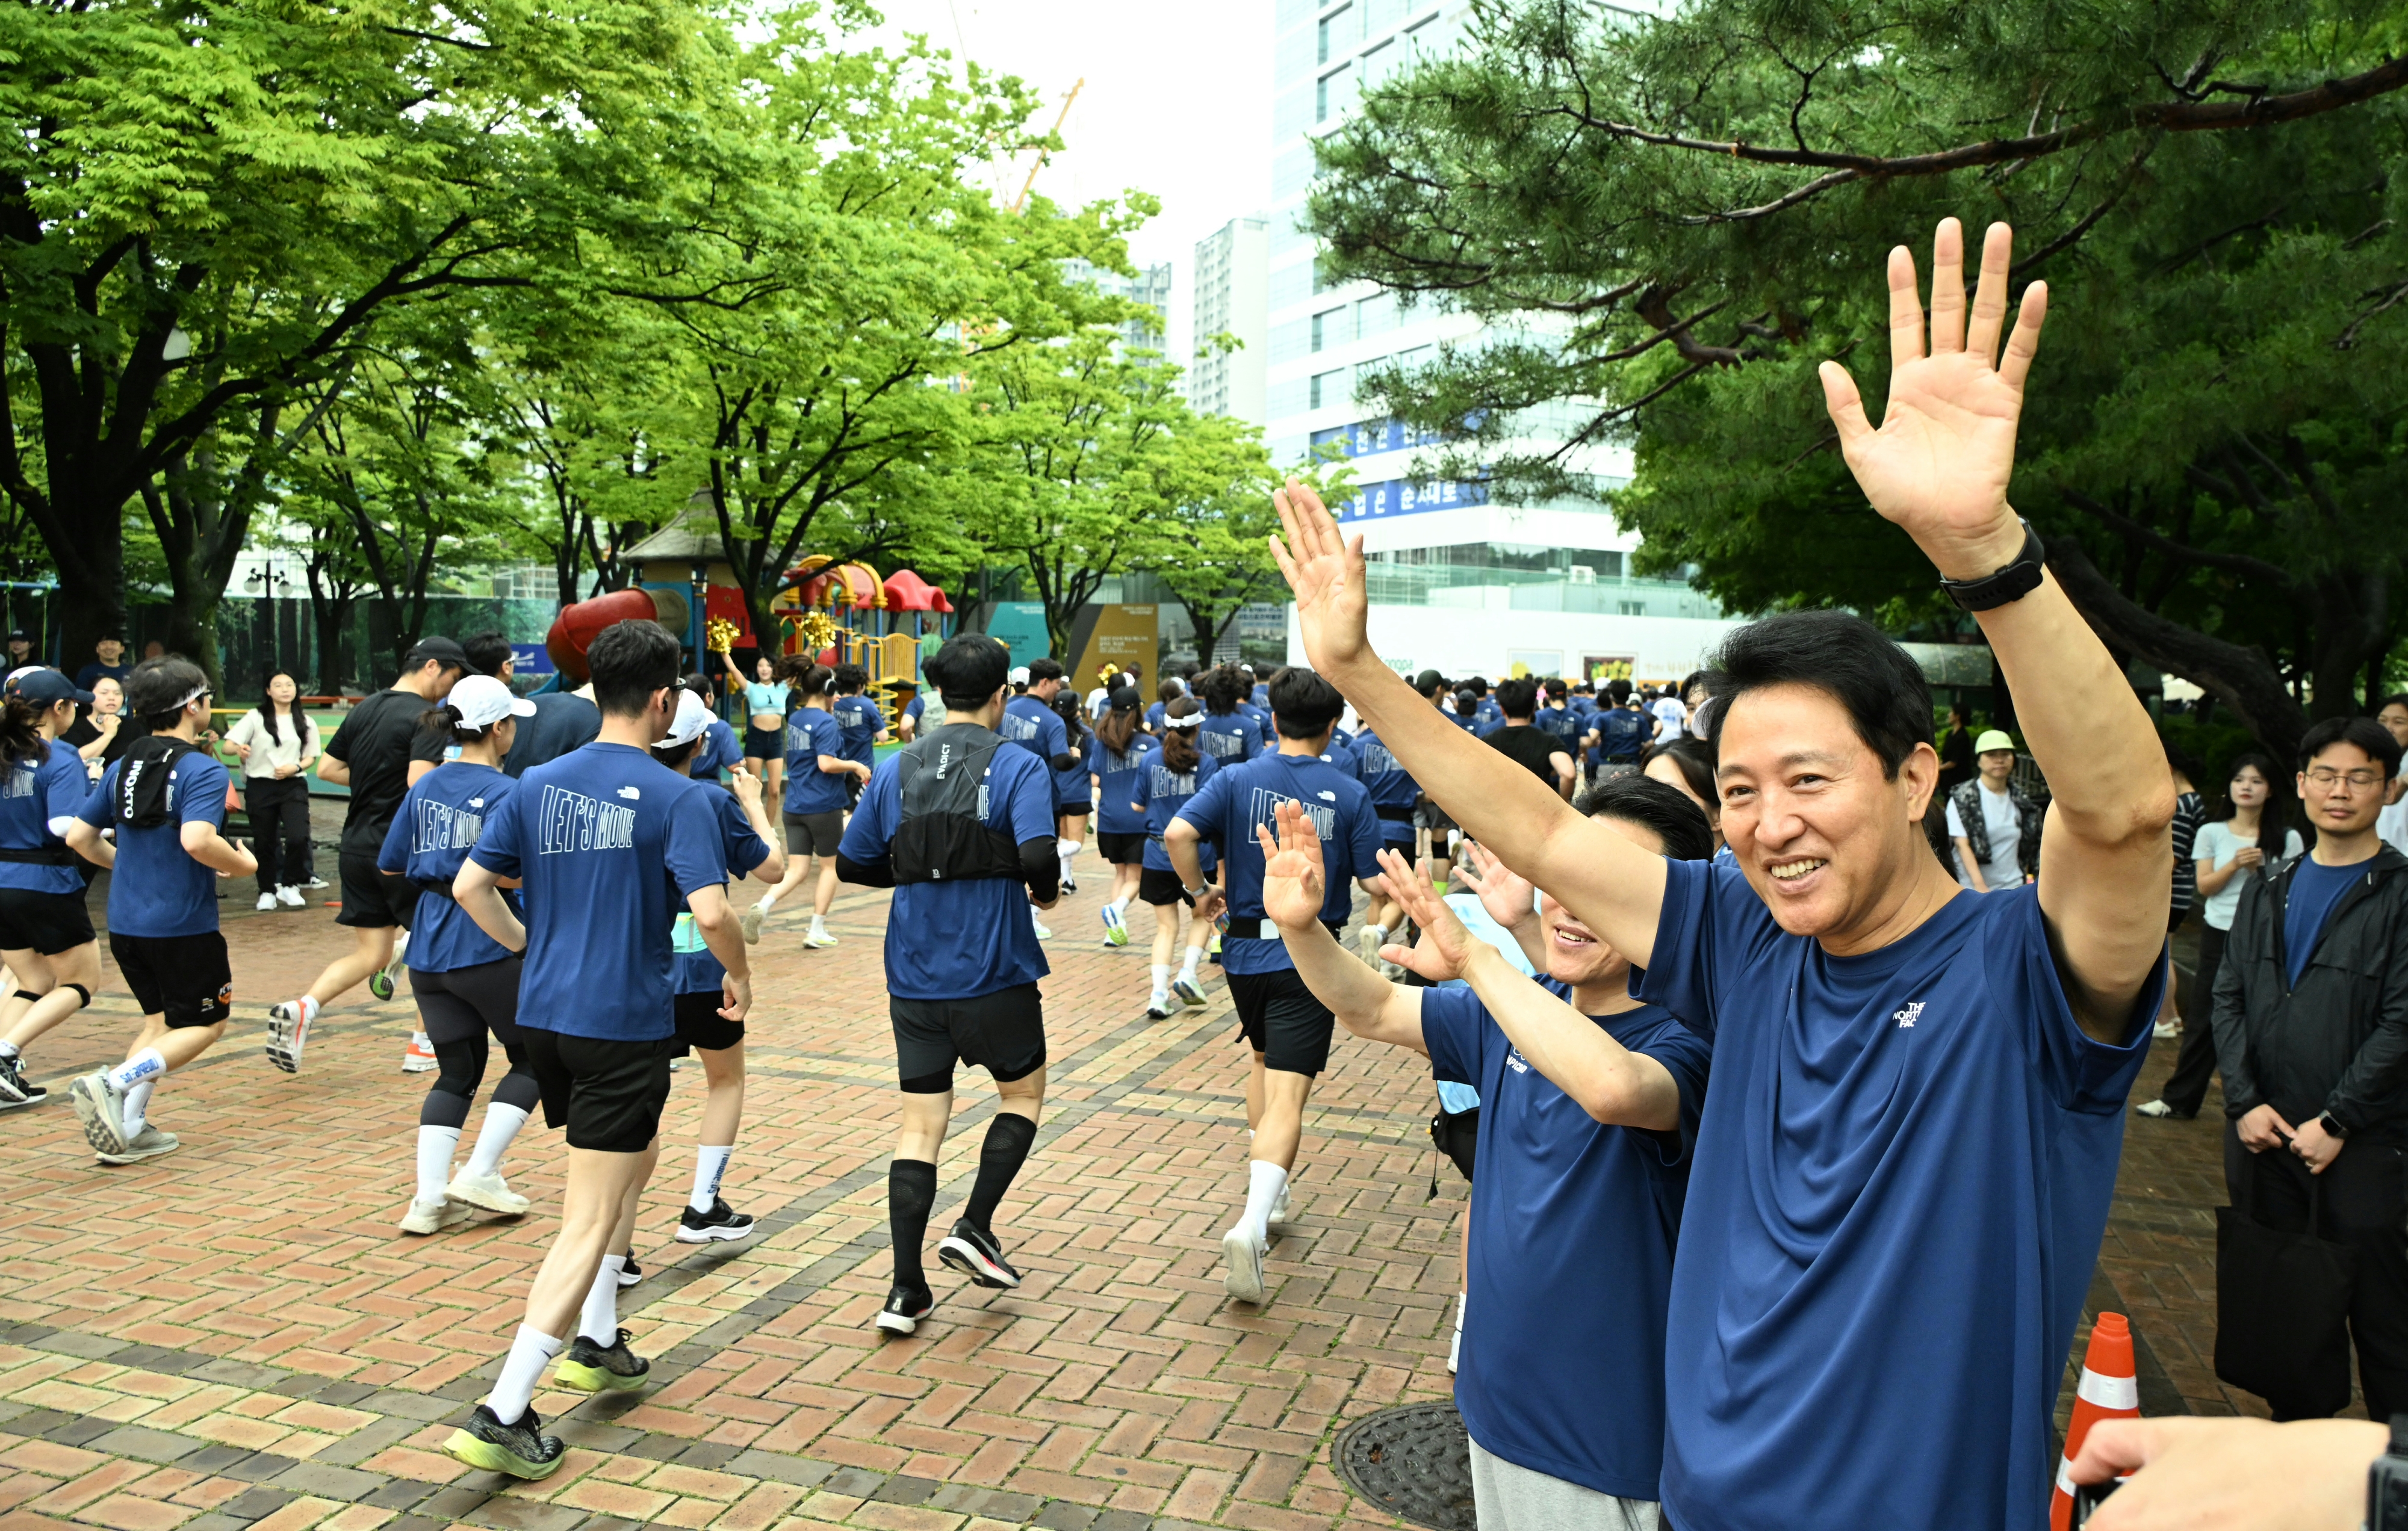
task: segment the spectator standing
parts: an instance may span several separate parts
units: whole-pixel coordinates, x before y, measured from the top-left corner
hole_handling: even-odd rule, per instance
[[[2020,887],[2027,879],[2037,875],[2043,809],[2011,785],[2017,754],[2013,737],[2001,730],[1985,730],[1975,743],[1978,775],[1974,780],[1959,786],[1947,801],[1946,828],[1956,853],[1956,871],[1961,885],[1980,894]]]
[[[75,683],[79,690],[91,691],[97,680],[105,677],[122,684],[131,671],[131,666],[122,662],[125,646],[122,634],[110,631],[98,638],[94,644],[95,659],[84,665],[76,674]]]
[[[2214,816],[2201,826],[2193,843],[2194,873],[2203,924],[2192,992],[2201,1011],[2209,1010],[2231,925],[2243,891],[2261,874],[2305,852],[2299,831],[2286,827],[2287,817],[2274,785],[2280,773],[2271,757],[2251,751],[2235,758],[2225,796]],[[2178,1061],[2157,1098],[2135,1108],[2143,1117],[2187,1119],[2196,1117],[2216,1064],[2214,1027],[2204,1023],[2195,1030],[2186,1028]]]
[[[123,689],[120,681],[105,677],[90,688],[93,700],[80,719],[61,736],[61,742],[77,750],[87,767],[90,780],[96,781],[104,769],[121,757],[140,729],[126,726],[123,712]]]
[[[2395,778],[2386,796],[2386,804],[2377,820],[2377,833],[2386,843],[2408,855],[2408,778]],[[2377,721],[2408,751],[2408,692],[2386,697],[2377,714]]]
[[[2169,919],[2168,952],[2172,962],[2172,937],[2185,923],[2196,899],[2196,870],[2193,859],[2195,838],[2205,811],[2203,799],[2193,782],[2200,766],[2169,740],[2163,746],[2177,794],[2177,805],[2172,831],[2173,844],[2172,897]],[[2184,1029],[2180,1008],[2180,967],[2172,967],[2161,1011],[2154,1034],[2160,1038],[2179,1037]]]
[[[270,677],[261,707],[244,714],[227,733],[225,743],[240,761],[244,776],[244,805],[251,826],[259,880],[258,910],[304,907],[299,885],[305,879],[310,830],[307,774],[321,753],[316,721],[298,703],[298,687],[293,677],[280,672]]]
[[[2241,896],[2216,980],[2212,1021],[2226,1089],[2226,1169],[2232,1203],[2277,1232],[2309,1230],[2313,1188],[2322,1188],[2319,1236],[2352,1246],[2357,1256],[2348,1319],[2367,1414],[2378,1420],[2408,1408],[2408,1195],[2403,1195],[2401,1153],[2408,1141],[2408,859],[2378,838],[2374,823],[2401,762],[2401,746],[2382,725],[2363,717],[2318,722],[2301,738],[2298,781],[2304,816],[2317,836],[2313,852],[2254,881]],[[2275,1420],[2309,1417],[2320,1409],[2303,1399],[2268,1398]]]

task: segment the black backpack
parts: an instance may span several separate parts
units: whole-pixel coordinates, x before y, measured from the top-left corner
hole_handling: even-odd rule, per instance
[[[985,822],[995,751],[1006,743],[999,735],[974,723],[949,723],[917,738],[899,751],[900,821],[892,844],[892,869],[896,884],[1023,876],[1018,847],[1008,831],[990,828]]]

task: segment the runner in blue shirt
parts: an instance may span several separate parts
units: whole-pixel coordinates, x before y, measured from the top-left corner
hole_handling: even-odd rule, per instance
[[[1274,679],[1270,699],[1281,743],[1276,754],[1225,767],[1202,784],[1165,833],[1165,847],[1201,918],[1228,908],[1222,963],[1242,1034],[1253,1053],[1247,1096],[1253,1138],[1245,1210],[1224,1237],[1225,1283],[1231,1297],[1258,1306],[1268,1299],[1263,1272],[1270,1222],[1281,1220],[1300,1139],[1303,1111],[1315,1078],[1326,1065],[1334,1017],[1304,985],[1276,932],[1265,922],[1262,902],[1263,852],[1254,832],[1270,824],[1277,804],[1302,804],[1328,844],[1333,871],[1321,918],[1334,931],[1344,923],[1353,906],[1349,878],[1376,892],[1379,823],[1362,782],[1320,757],[1344,703],[1335,687],[1310,669],[1291,665]],[[1197,845],[1208,837],[1220,847],[1226,871],[1226,893],[1206,889]]]
[[[784,758],[784,731],[789,688],[780,660],[764,651],[755,661],[753,680],[745,684],[743,702],[747,717],[744,749],[745,763],[764,782],[766,794],[774,801],[782,794]]]
[[[1225,767],[1253,759],[1263,752],[1266,730],[1254,720],[1244,700],[1245,679],[1234,666],[1223,665],[1203,675],[1200,685],[1205,709],[1197,738],[1198,749]]]
[[[1125,911],[1138,896],[1146,837],[1143,810],[1133,803],[1137,778],[1159,745],[1159,740],[1139,729],[1140,697],[1133,686],[1113,690],[1094,734],[1094,779],[1096,788],[1096,840],[1099,851],[1112,869],[1112,882],[1101,913],[1105,944],[1117,947],[1127,944]]]
[[[696,694],[710,714],[702,744],[688,763],[687,774],[694,780],[709,782],[720,782],[723,773],[732,770],[745,760],[745,748],[733,726],[716,715],[716,691],[707,675],[698,672],[685,676],[683,685]]]
[[[1418,841],[1414,812],[1422,795],[1417,783],[1373,731],[1367,728],[1354,738],[1359,778],[1366,786],[1379,823],[1382,844],[1412,860]],[[1378,954],[1391,932],[1401,929],[1402,911],[1399,906],[1383,896],[1375,896],[1357,938],[1364,962],[1374,965],[1383,977],[1395,977],[1394,964],[1385,964]]]
[[[1143,815],[1144,845],[1141,855],[1138,898],[1154,912],[1148,1018],[1168,1019],[1174,994],[1186,1008],[1202,1007],[1209,998],[1200,981],[1200,966],[1206,954],[1211,922],[1194,910],[1194,898],[1186,893],[1166,850],[1164,838],[1173,819],[1219,766],[1216,761],[1199,750],[1197,737],[1204,715],[1194,697],[1180,697],[1168,704],[1160,750],[1136,773],[1130,788],[1130,807]],[[1174,980],[1169,964],[1178,939],[1181,904],[1190,907],[1184,960]],[[1216,850],[1209,840],[1198,843],[1199,869],[1208,880],[1216,874]]]
[[[1424,785],[1477,839],[1644,970],[1638,992],[1714,1043],[1714,1086],[1702,1117],[1668,1307],[1664,1518],[1684,1530],[1814,1523],[2024,1530],[2045,1523],[2052,1488],[2052,1409],[2114,1193],[2126,1093],[2143,1058],[2161,989],[2174,793],[2160,742],[2120,667],[2041,561],[2041,547],[2006,502],[2017,418],[2045,294],[2035,285],[1998,365],[2011,253],[2005,226],[1992,225],[1971,310],[1961,299],[1961,230],[1948,220],[1937,239],[1932,353],[1926,356],[1910,261],[1892,256],[1893,363],[1885,422],[1875,431],[1845,367],[1821,372],[1842,453],[1874,509],[1910,535],[1979,622],[2020,709],[2028,745],[2055,792],[2036,885],[1985,897],[1963,893],[1930,851],[1920,823],[1939,778],[1928,687],[1915,663],[1870,622],[1836,610],[1786,611],[1737,629],[1719,652],[1714,748],[1728,864],[1660,861],[1590,821],[1426,715],[1367,641],[1363,565],[1310,490],[1291,485],[1277,495],[1303,645]],[[1915,1386],[1895,1386],[1897,1357],[1915,1357]]]
[[[404,1233],[424,1237],[468,1221],[479,1209],[515,1218],[530,1210],[530,1200],[508,1187],[500,1162],[541,1096],[516,1021],[523,959],[480,929],[451,898],[451,888],[485,823],[521,784],[499,768],[513,744],[519,721],[537,711],[498,678],[473,673],[463,678],[436,708],[441,734],[458,755],[414,782],[396,811],[376,860],[380,873],[403,877],[418,890],[415,923],[407,954],[412,994],[438,1066],[421,1109],[416,1138],[416,1190],[399,1225]],[[496,1084],[467,1166],[455,1176],[452,1165],[476,1092],[483,1078],[494,1041],[503,1047],[509,1068]],[[307,1040],[305,1030],[293,1039],[295,1064]]]
[[[90,920],[80,862],[63,838],[90,793],[84,764],[76,749],[57,741],[94,697],[52,668],[27,672],[9,684],[0,724],[0,952],[16,982],[0,1006],[0,1109],[42,1103],[49,1092],[25,1079],[21,1051],[89,1003],[101,980],[97,938]]]
[[[731,1209],[720,1193],[742,1116],[745,1080],[744,1022],[720,1013],[725,967],[710,951],[686,901],[681,899],[673,928],[673,1012],[680,1052],[691,1050],[701,1059],[706,1087],[692,1189],[672,1237],[680,1243],[698,1244],[742,1239],[754,1232],[754,1219]],[[773,885],[782,877],[784,861],[767,815],[762,783],[741,765],[734,772],[729,792],[710,794],[727,875],[737,880],[749,876]],[[690,676],[666,736],[652,749],[656,761],[691,777],[708,747],[713,716],[704,694]],[[632,1248],[622,1249],[622,1259],[632,1260]]]
[[[874,766],[874,747],[889,737],[883,712],[876,701],[865,695],[868,673],[859,665],[846,664],[836,666],[835,677],[838,695],[830,709],[843,729],[844,759],[865,767]],[[867,774],[847,779],[848,807],[858,800]]]
[[[1077,853],[1083,849],[1086,824],[1094,808],[1096,747],[1080,701],[1073,692],[1058,691],[1052,705],[1064,728],[1073,759],[1072,764],[1053,773],[1057,820],[1057,854],[1061,865],[1060,886],[1065,893],[1076,892],[1074,866]]]
[[[1052,706],[1064,685],[1065,674],[1059,663],[1049,658],[1036,660],[1024,670],[1014,669],[1010,679],[1017,693],[1010,699],[996,727],[1002,737],[1038,757],[1051,771],[1066,771],[1074,768],[1084,756],[1076,750],[1062,718]],[[1052,932],[1037,916],[1038,910],[1031,907],[1030,924],[1039,939],[1050,938]],[[1064,827],[1057,822],[1057,845]]]
[[[1165,714],[1169,703],[1188,694],[1187,685],[1181,678],[1166,675],[1159,683],[1156,700],[1146,708],[1144,718],[1144,729],[1158,739],[1163,733]]]
[[[676,899],[685,897],[705,942],[727,967],[721,1016],[740,1022],[752,1002],[745,945],[724,894],[725,864],[710,790],[662,766],[651,754],[681,696],[679,644],[657,622],[626,620],[595,637],[586,654],[603,723],[596,741],[524,773],[518,789],[486,818],[452,889],[455,901],[490,937],[524,957],[517,1019],[551,1126],[566,1128],[569,1151],[559,1232],[530,1289],[527,1309],[490,1394],[443,1444],[448,1454],[479,1468],[536,1480],[557,1470],[566,1446],[541,1431],[530,1400],[548,1368],[554,1385],[585,1392],[637,1390],[649,1382],[649,1362],[634,1354],[615,1318],[622,1261],[608,1251],[627,1247],[640,1192],[657,1160],[657,1133],[675,1052],[672,930]],[[500,896],[500,882],[516,877],[523,883],[524,923]]]
[[[1455,1396],[1469,1434],[1476,1511],[1482,1526],[1655,1524],[1663,1441],[1666,1302],[1710,1056],[1709,1045],[1663,1009],[1630,997],[1630,962],[1532,885],[1474,851],[1479,904],[1539,976],[1537,980],[1467,926],[1395,848],[1383,851],[1384,883],[1426,933],[1417,946],[1389,951],[1432,988],[1386,982],[1341,950],[1319,924],[1323,848],[1302,811],[1282,808],[1280,851],[1267,866],[1265,900],[1305,981],[1355,1036],[1427,1053],[1439,1080],[1477,1086],[1480,1106]],[[1580,808],[1648,853],[1701,862],[1713,850],[1712,834],[1695,805],[1661,783],[1630,778],[1604,784]]]
[[[999,1096],[964,1211],[938,1250],[941,1261],[986,1288],[1015,1288],[1021,1281],[992,1228],[994,1216],[1034,1143],[1042,1103],[1047,1053],[1038,981],[1049,966],[1022,907],[1050,907],[1058,897],[1059,862],[1054,847],[1054,794],[1046,763],[1025,750],[1010,748],[994,727],[1004,716],[1010,651],[990,636],[960,635],[923,666],[940,689],[949,722],[881,765],[844,838],[839,863],[848,882],[892,889],[883,956],[903,1110],[887,1187],[896,1276],[875,1324],[882,1330],[909,1335],[934,1309],[921,1254],[937,1187],[937,1160],[950,1122],[954,1065],[962,1061],[988,1069]]]
[[[123,1064],[73,1080],[69,1094],[87,1139],[104,1164],[125,1164],[175,1152],[180,1140],[146,1122],[149,1096],[164,1076],[194,1061],[222,1036],[230,1011],[233,975],[218,921],[216,878],[254,875],[257,866],[251,853],[222,837],[228,773],[196,740],[209,718],[210,691],[203,671],[184,659],[163,656],[138,665],[126,682],[128,711],[148,736],[136,739],[90,793],[65,835],[66,843],[84,860],[112,870],[107,909],[110,954],[143,1012],[142,1026]],[[114,830],[113,843],[100,834],[105,825]]]
[[[835,860],[851,798],[849,784],[867,780],[872,767],[847,756],[843,724],[831,708],[836,696],[833,671],[816,664],[793,674],[792,693],[801,703],[786,722],[786,781],[782,810],[786,862],[781,881],[739,917],[745,941],[758,942],[762,923],[781,898],[812,881],[812,915],[801,944],[813,949],[833,948],[839,939],[826,929],[825,919],[836,895],[838,879]]]

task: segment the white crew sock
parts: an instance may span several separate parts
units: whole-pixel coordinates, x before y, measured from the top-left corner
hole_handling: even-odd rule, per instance
[[[1066,878],[1072,875],[1072,866],[1075,857],[1082,847],[1082,842],[1064,841],[1056,848],[1063,874]]]
[[[1152,996],[1158,1000],[1168,996],[1171,978],[1171,969],[1168,964],[1154,964],[1151,966],[1152,988]]]
[[[1197,978],[1200,964],[1205,956],[1205,949],[1200,946],[1190,946],[1185,949],[1184,961],[1180,973],[1180,977],[1192,980]]]
[[[773,888],[770,892],[765,893],[757,902],[755,908],[766,913],[771,909],[775,904],[778,896],[777,891]]]
[[[451,1177],[452,1160],[461,1133],[460,1127],[421,1124],[418,1129],[416,1151],[416,1201],[422,1204],[439,1204],[445,1199],[445,1191]]]
[[[707,1214],[712,1209],[725,1168],[733,1151],[733,1146],[705,1146],[697,1147],[697,1157],[693,1186],[688,1205],[696,1213]]]
[[[0,1039],[0,1059],[15,1059],[21,1055],[21,1051],[17,1044]]]
[[[146,1079],[155,1080],[167,1072],[164,1058],[156,1048],[145,1048],[122,1064],[108,1071],[108,1079],[122,1090],[128,1090]]]
[[[1384,925],[1369,924],[1364,927],[1371,936],[1375,945],[1385,943],[1389,931]]]
[[[501,1371],[485,1402],[488,1409],[502,1424],[513,1424],[523,1417],[545,1371],[565,1347],[563,1340],[541,1333],[523,1324],[518,1327]]]
[[[1041,913],[1033,904],[1029,906],[1032,923],[1033,928],[1042,928]]]
[[[134,1085],[127,1093],[123,1111],[123,1127],[129,1138],[139,1134],[147,1124],[147,1106],[157,1082],[156,1078],[145,1080]]]
[[[1250,1160],[1250,1183],[1246,1207],[1240,1222],[1259,1242],[1267,1240],[1270,1212],[1288,1179],[1288,1171],[1277,1165],[1265,1161]]]
[[[810,934],[813,936],[825,935],[825,929],[824,922],[824,916],[815,912],[811,918],[810,928]]]
[[[526,1109],[497,1101],[490,1102],[466,1168],[468,1174],[476,1176],[497,1174],[500,1161],[529,1115]]]
[[[619,1286],[618,1278],[626,1262],[624,1254],[605,1255],[583,1304],[577,1334],[605,1347],[615,1343],[618,1330],[615,1303]]]
[[[313,1023],[321,1009],[319,1002],[311,995],[306,994],[296,1002],[300,1010],[302,1023],[305,1027]]]

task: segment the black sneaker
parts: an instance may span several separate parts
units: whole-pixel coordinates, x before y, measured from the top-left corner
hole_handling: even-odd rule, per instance
[[[887,1332],[904,1335],[914,1334],[918,1323],[925,1319],[933,1310],[935,1304],[932,1293],[925,1288],[910,1288],[899,1284],[893,1287],[883,1307],[874,1320],[876,1327]]]
[[[47,1090],[27,1080],[22,1074],[21,1057],[0,1058],[0,1110],[40,1104],[47,1099]]]
[[[444,1452],[473,1467],[503,1473],[524,1480],[538,1480],[552,1475],[565,1458],[565,1444],[556,1437],[540,1435],[540,1420],[531,1406],[515,1424],[501,1424],[486,1404],[478,1404],[465,1426],[454,1430],[443,1446]]]
[[[975,1284],[984,1287],[1005,1289],[1017,1287],[1022,1281],[1018,1272],[1005,1261],[999,1243],[989,1232],[979,1229],[967,1219],[957,1220],[950,1235],[939,1245],[939,1256],[945,1266],[967,1274]]]
[[[618,1278],[619,1286],[623,1290],[636,1285],[643,1280],[644,1274],[631,1254],[624,1261]]]
[[[553,1381],[560,1386],[587,1394],[640,1389],[648,1383],[649,1360],[635,1354],[629,1347],[630,1332],[620,1327],[612,1343],[607,1348],[580,1334],[555,1367]]]
[[[688,1205],[681,1212],[680,1224],[673,1236],[676,1241],[694,1244],[741,1239],[749,1237],[756,1230],[753,1217],[732,1210],[723,1199],[715,1197],[711,1211],[699,1214]]]

